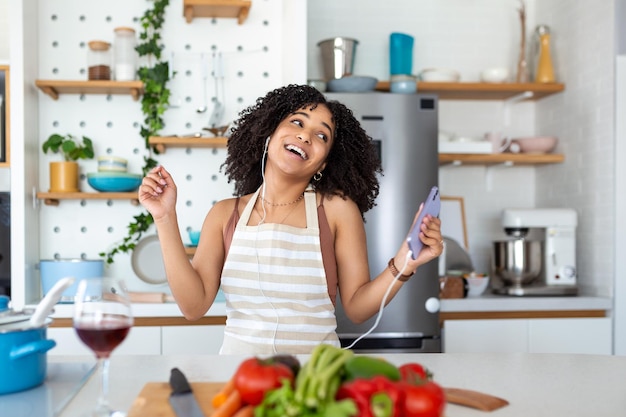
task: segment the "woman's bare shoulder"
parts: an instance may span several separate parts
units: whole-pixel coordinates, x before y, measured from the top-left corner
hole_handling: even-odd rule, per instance
[[[231,215],[236,206],[240,214],[247,203],[251,197],[252,194],[241,197],[234,197],[221,200],[215,203],[210,210],[209,214],[211,217],[228,219]],[[237,205],[237,200],[239,201]]]
[[[357,205],[353,200],[348,197],[344,197],[337,195],[327,195],[329,194],[323,196],[324,200],[323,203],[326,215],[330,223],[335,223],[340,222],[349,218],[355,216],[361,219],[361,215]]]

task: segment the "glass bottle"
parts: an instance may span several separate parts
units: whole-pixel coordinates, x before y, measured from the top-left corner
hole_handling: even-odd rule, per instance
[[[136,44],[135,31],[133,28],[127,27],[118,27],[114,29],[115,38],[114,41],[114,76],[117,81],[128,81],[136,79],[136,71],[137,53],[135,49]]]
[[[88,80],[111,80],[111,70],[110,45],[108,42],[102,41],[90,41],[88,44],[89,48],[88,55]]]
[[[535,82],[540,83],[551,83],[555,82],[554,72],[550,48],[550,30],[548,26],[544,25],[539,25],[536,29],[536,35],[538,46],[538,50],[537,63],[535,75]]]

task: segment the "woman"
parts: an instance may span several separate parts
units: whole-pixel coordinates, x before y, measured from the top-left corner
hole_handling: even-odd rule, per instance
[[[139,200],[153,216],[161,244],[168,281],[174,296],[185,317],[192,320],[202,317],[212,305],[220,285],[226,298],[227,321],[221,353],[238,354],[309,353],[319,342],[340,345],[336,334],[335,298],[338,287],[345,314],[354,322],[361,323],[377,313],[387,288],[392,285],[389,302],[418,266],[427,263],[441,254],[443,248],[439,219],[427,216],[421,226],[420,238],[424,245],[416,260],[411,259],[406,242],[401,242],[390,266],[370,281],[363,214],[373,207],[378,191],[377,173],[382,170],[372,142],[349,109],[336,101],[327,101],[323,94],[308,86],[289,85],[272,91],[242,112],[228,142],[228,155],[223,166],[228,179],[235,182],[235,197],[218,202],[211,208],[204,221],[196,254],[190,264],[185,252],[176,216],[176,184],[164,167],[156,167],[145,177],[139,190]]]

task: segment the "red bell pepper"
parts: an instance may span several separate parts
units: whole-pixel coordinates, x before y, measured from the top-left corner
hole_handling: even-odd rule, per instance
[[[400,417],[403,400],[403,395],[401,390],[397,384],[383,376],[379,375],[369,379],[359,378],[352,380],[341,385],[337,393],[336,398],[338,400],[349,398],[355,402],[359,410],[359,417]]]

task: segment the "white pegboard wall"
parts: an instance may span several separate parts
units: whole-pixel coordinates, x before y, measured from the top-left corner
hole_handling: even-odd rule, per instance
[[[173,0],[168,7],[162,37],[164,47],[162,59],[169,61],[175,75],[169,85],[171,92],[171,107],[164,116],[165,126],[162,135],[185,135],[203,131],[208,125],[216,98],[212,69],[214,52],[221,53],[223,58],[223,92],[216,96],[224,104],[225,112],[221,124],[231,123],[241,110],[272,89],[284,84],[283,63],[290,52],[283,50],[284,22],[284,0],[254,0],[247,20],[240,26],[234,18],[197,18],[187,24],[183,15],[182,0]],[[86,80],[88,42],[95,39],[113,42],[115,26],[129,26],[140,32],[139,18],[152,2],[143,0],[96,2],[86,2],[78,0],[40,1],[39,10],[39,79]],[[129,159],[129,172],[140,173],[148,152],[139,133],[143,120],[140,103],[125,95],[77,95],[61,94],[57,101],[39,92],[40,145],[52,133],[86,136],[93,140],[96,156],[113,155]],[[144,209],[124,200],[62,200],[57,207],[40,204],[40,259],[77,258],[97,259],[99,253],[108,250],[126,235],[128,223]],[[178,188],[177,212],[183,242],[188,243],[187,229],[200,229],[207,213],[216,201],[232,196],[233,184],[228,184],[220,168],[226,156],[226,149],[194,148],[167,148],[165,153],[151,156],[172,173]],[[107,267],[107,274],[136,278],[129,280],[130,289],[149,290],[155,288],[137,279],[131,268],[130,255],[116,255],[115,263]],[[49,187],[48,161],[59,160],[59,156],[40,153],[39,189],[46,192]],[[85,174],[98,170],[96,159],[81,162],[81,191],[93,191],[86,182]],[[195,110],[204,103],[203,63],[207,65],[206,92],[209,102],[205,113],[199,113]],[[306,31],[288,36],[302,38],[301,45],[305,47]],[[295,65],[306,67],[306,61]]]

